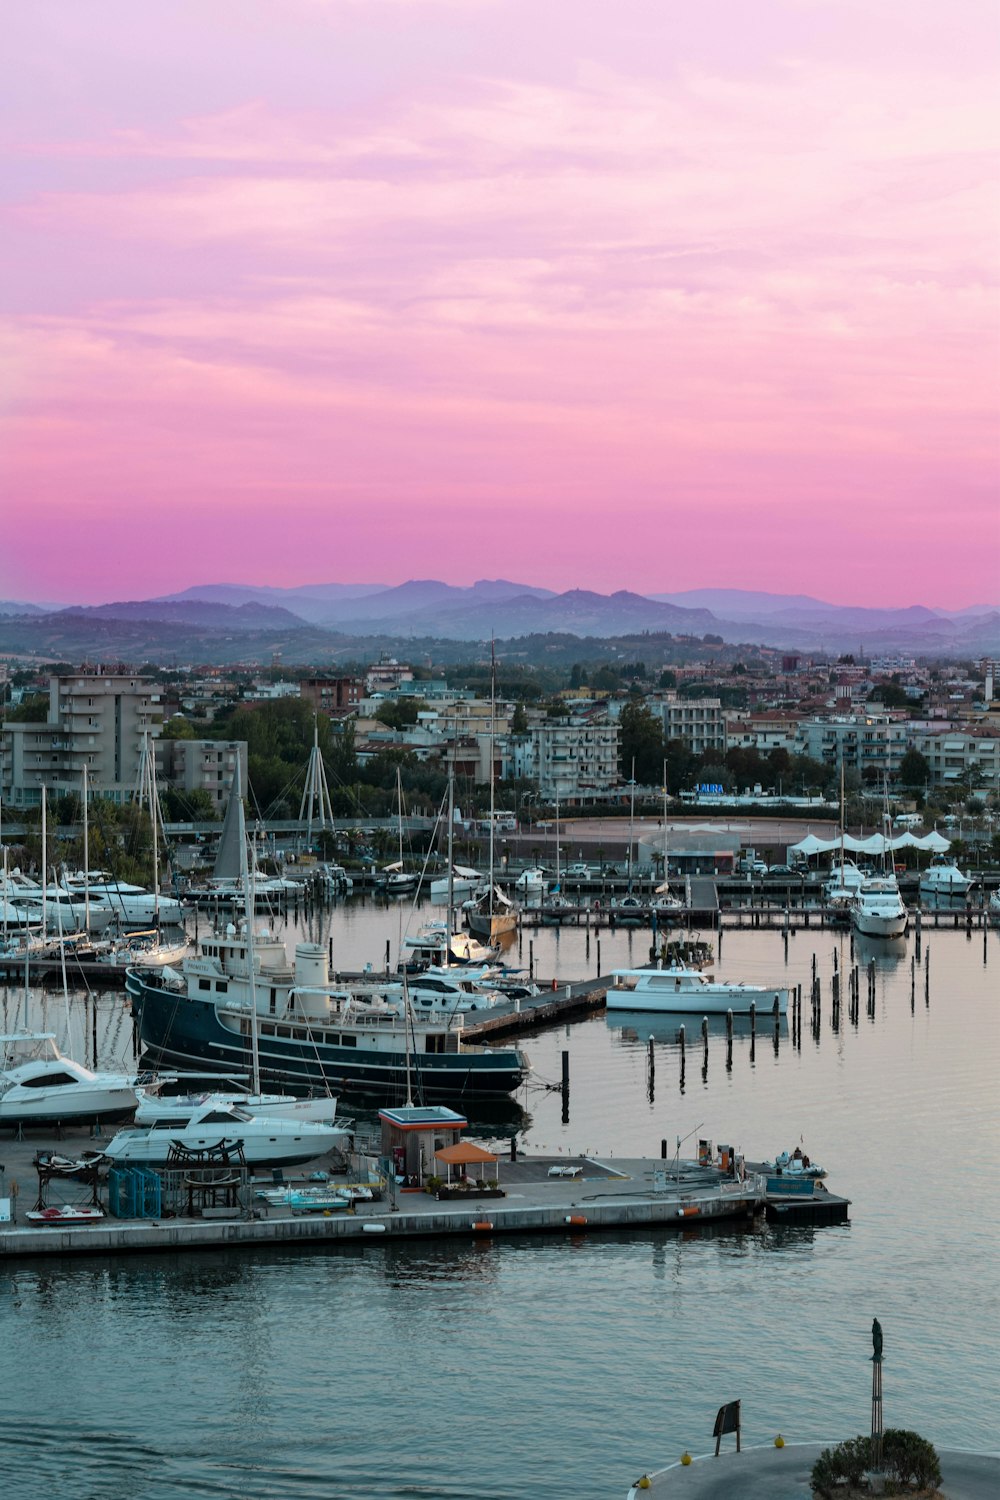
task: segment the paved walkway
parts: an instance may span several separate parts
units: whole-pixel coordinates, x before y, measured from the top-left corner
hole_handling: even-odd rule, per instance
[[[789,1444],[780,1450],[770,1446],[700,1458],[687,1467],[677,1464],[649,1476],[650,1488],[642,1490],[633,1486],[628,1492],[629,1500],[664,1500],[675,1495],[690,1500],[811,1500],[809,1478],[813,1463],[825,1447],[832,1446],[833,1440],[827,1443]],[[979,1454],[939,1450],[943,1481],[940,1492],[950,1500],[995,1500],[1000,1493],[1000,1454]]]

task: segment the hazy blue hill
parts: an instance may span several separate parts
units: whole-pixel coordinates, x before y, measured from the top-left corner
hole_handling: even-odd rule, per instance
[[[798,595],[782,595],[759,591],[725,588],[701,588],[681,592],[652,594],[645,597],[687,608],[705,608],[717,615],[732,620],[756,620],[781,611],[801,608],[805,610],[835,610],[839,606],[827,604],[810,596]]]
[[[172,602],[149,600],[145,601],[124,601],[96,606],[76,606],[56,612],[56,616],[75,616],[83,618],[130,621],[135,620],[158,621],[198,627],[211,626],[245,631],[266,628],[292,629],[301,628],[303,621],[289,610],[280,607],[251,602],[235,605],[194,600]]]
[[[16,601],[0,600],[0,615],[38,615],[46,612],[44,607],[36,604]]]

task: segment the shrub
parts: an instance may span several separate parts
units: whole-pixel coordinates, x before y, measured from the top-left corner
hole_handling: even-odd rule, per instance
[[[814,1465],[811,1477],[811,1486],[814,1492],[828,1500],[835,1496],[838,1485],[845,1484],[859,1486],[871,1462],[871,1438],[860,1436],[841,1443],[834,1448],[824,1450]]]
[[[883,1436],[881,1468],[887,1478],[894,1483],[924,1489],[941,1483],[941,1472],[937,1454],[932,1444],[914,1432],[900,1429],[887,1429]],[[813,1492],[827,1500],[835,1500],[842,1486],[859,1488],[863,1485],[865,1474],[872,1468],[872,1442],[869,1436],[859,1436],[822,1452],[812,1469],[811,1486]]]
[[[897,1429],[886,1429],[883,1440],[882,1467],[887,1476],[903,1484],[910,1484],[920,1489],[939,1485],[941,1481],[941,1471],[937,1454],[932,1444],[913,1431]]]

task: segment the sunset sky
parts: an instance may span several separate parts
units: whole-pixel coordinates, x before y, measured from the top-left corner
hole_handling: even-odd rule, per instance
[[[298,583],[507,577],[550,587],[657,592],[713,585],[805,592],[846,603],[958,605],[1000,601],[997,108],[1000,48],[995,0],[367,0],[49,0],[5,8],[0,209],[0,597],[71,602],[139,598],[204,582]]]

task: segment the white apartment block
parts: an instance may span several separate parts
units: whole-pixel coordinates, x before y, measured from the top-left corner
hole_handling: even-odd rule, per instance
[[[716,752],[721,758],[727,748],[725,716],[719,698],[680,698],[671,693],[667,695],[662,705],[664,734],[666,740],[680,740],[696,753]]]
[[[930,767],[930,780],[933,785],[943,785],[963,779],[967,773],[978,771],[984,790],[1000,791],[1000,726],[986,726],[975,729],[940,729],[918,731],[913,735],[912,746],[926,758]]]
[[[159,734],[159,694],[149,680],[99,667],[50,679],[48,720],[44,723],[4,722],[0,752],[0,797],[13,808],[39,806],[43,784],[54,795],[81,792],[84,766],[92,793],[120,802],[128,799],[134,789],[144,735]]]
[[[911,729],[906,721],[891,718],[887,715],[860,714],[826,719],[805,719],[799,725],[797,752],[826,765],[856,770],[862,775],[867,771],[893,776],[911,743]]]
[[[241,784],[245,792],[248,785],[248,742],[195,739],[158,739],[154,745],[158,776],[161,784],[168,783],[180,792],[205,791],[210,795],[217,809],[222,810],[226,805],[237,762],[240,766]]]
[[[567,805],[596,801],[620,784],[618,766],[619,726],[603,717],[592,719],[551,718],[529,715],[529,731],[523,736],[507,735],[503,748],[503,775],[505,779],[536,780],[541,799]]]
[[[798,739],[799,719],[794,715],[743,714],[727,716],[725,720],[726,749],[753,749],[764,755],[775,749],[782,749],[791,754],[799,753]]]

